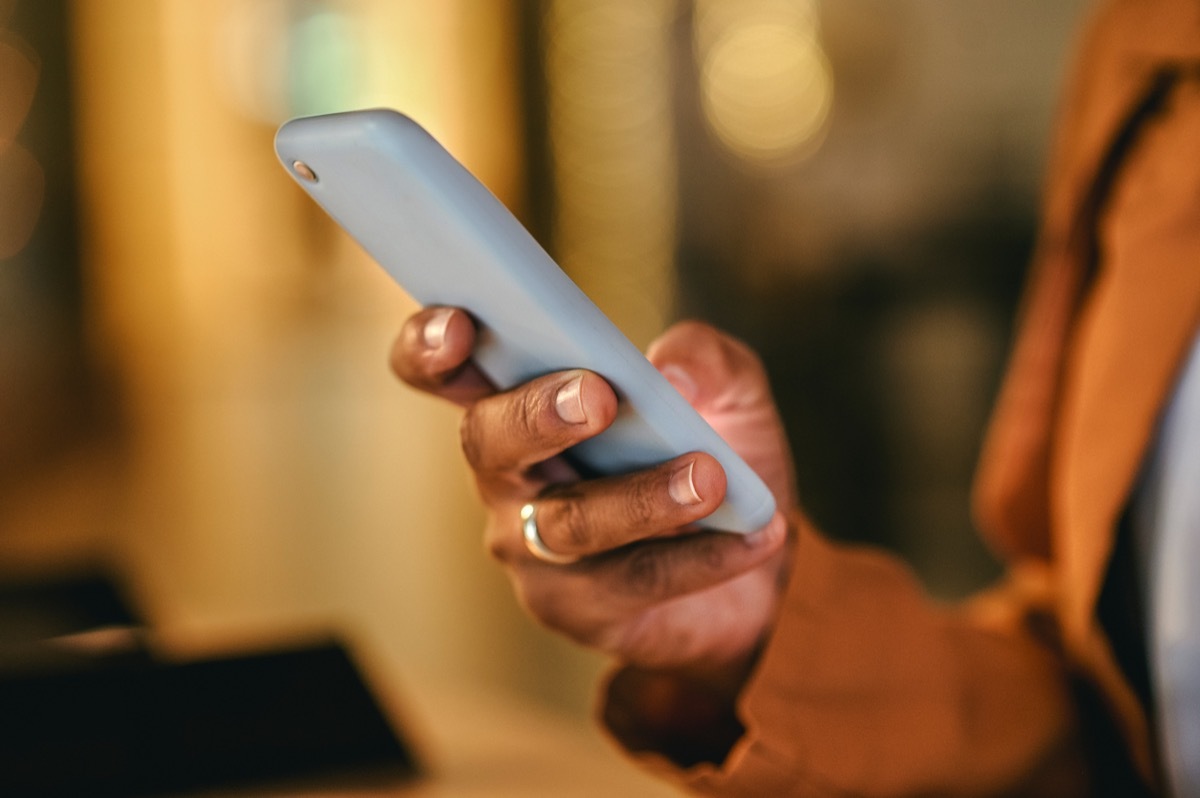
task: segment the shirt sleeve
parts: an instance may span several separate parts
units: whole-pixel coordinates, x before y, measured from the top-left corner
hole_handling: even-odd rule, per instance
[[[1073,716],[1070,677],[1049,636],[1039,634],[1037,618],[1050,599],[1035,578],[1016,576],[998,589],[962,606],[946,607],[929,600],[905,564],[877,551],[831,544],[802,520],[798,526],[792,571],[773,632],[735,706],[722,707],[700,691],[661,675],[627,667],[617,670],[605,685],[601,707],[603,721],[618,742],[648,766],[701,794],[719,796],[1083,795],[1087,785]]]

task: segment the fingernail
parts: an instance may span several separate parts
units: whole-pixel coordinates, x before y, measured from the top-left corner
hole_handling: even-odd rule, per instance
[[[582,374],[571,380],[559,389],[555,401],[557,414],[565,422],[571,424],[581,424],[586,422],[587,418],[582,399]]]
[[[702,499],[696,489],[693,479],[694,460],[679,469],[672,475],[669,484],[669,494],[676,503],[682,505],[689,505],[700,503]]]
[[[743,540],[746,545],[751,548],[761,547],[769,543],[774,536],[775,532],[775,526],[769,523],[766,527],[744,535]]]
[[[767,532],[765,528],[743,535],[743,541],[747,547],[754,548],[761,546],[767,539]]]
[[[663,366],[661,372],[668,382],[690,403],[695,399],[697,392],[697,387],[695,382],[689,374],[681,367],[673,364]]]
[[[422,331],[422,343],[427,349],[436,350],[441,348],[445,340],[445,336],[452,314],[451,309],[440,309],[434,313],[426,323]]]

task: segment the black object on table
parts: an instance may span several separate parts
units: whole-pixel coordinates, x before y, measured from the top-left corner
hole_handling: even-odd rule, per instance
[[[0,796],[150,796],[337,776],[370,774],[391,780],[412,777],[419,771],[415,758],[381,711],[346,650],[335,641],[293,649],[178,663],[157,661],[144,650],[99,657],[30,655],[61,647],[33,648],[23,639],[17,646],[0,631],[0,649],[21,652],[0,664]],[[65,593],[40,589],[53,608],[30,617],[30,591],[0,590],[0,605],[18,595],[22,610],[11,617],[69,618],[89,616],[62,611]],[[101,614],[106,626],[128,619],[108,605]],[[88,630],[59,628],[60,637]],[[79,594],[79,582],[62,584]],[[98,596],[94,585],[81,593]]]

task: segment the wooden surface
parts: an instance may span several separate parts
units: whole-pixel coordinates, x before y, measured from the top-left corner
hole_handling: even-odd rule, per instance
[[[646,775],[618,753],[596,727],[578,723],[499,696],[472,695],[469,690],[450,687],[415,691],[412,697],[414,731],[419,745],[427,747],[431,776],[394,794],[409,796],[647,796],[678,796],[682,793]]]

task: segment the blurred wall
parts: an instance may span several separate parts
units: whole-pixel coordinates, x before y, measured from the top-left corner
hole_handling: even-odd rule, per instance
[[[45,481],[40,477],[103,425],[102,392],[86,350],[82,318],[83,286],[79,257],[74,123],[70,95],[69,44],[63,2],[17,3],[0,1],[0,531],[22,522],[27,496],[37,493]],[[72,535],[59,535],[55,547],[65,554],[79,545]],[[9,564],[0,556],[0,567]]]
[[[386,371],[387,347],[412,305],[290,182],[271,152],[272,131],[287,116],[371,105],[397,106],[423,122],[533,228],[576,278],[640,345],[679,315],[701,316],[734,331],[764,353],[790,431],[805,500],[833,536],[888,545],[912,559],[938,595],[956,596],[985,582],[996,569],[973,536],[965,504],[976,446],[1001,367],[1032,235],[1054,99],[1081,1],[989,3],[978,0],[448,0],[436,3],[357,0],[84,0],[45,4],[22,1],[13,21],[36,5],[64,34],[58,50],[43,44],[42,97],[57,99],[73,135],[43,157],[79,196],[41,236],[80,244],[40,254],[35,267],[0,263],[0,327],[21,332],[0,342],[6,430],[0,441],[0,558],[6,568],[44,569],[97,560],[115,563],[152,619],[168,636],[273,640],[291,633],[339,630],[378,655],[415,690],[425,678],[464,680],[585,712],[601,662],[532,627],[480,547],[481,512],[457,450],[457,413],[405,390]],[[64,276],[54,288],[32,276],[48,262]]]
[[[1031,250],[1049,136],[1062,75],[1087,2],[1072,0],[1052,3],[925,0],[839,0],[831,2],[748,0],[740,3],[696,2],[680,26],[678,121],[681,163],[679,276],[681,313],[710,319],[743,337],[764,355],[795,451],[801,496],[813,517],[834,537],[882,545],[905,554],[935,594],[949,599],[977,588],[995,575],[998,568],[975,536],[967,503],[978,445],[1007,352],[1013,316]]]
[[[522,173],[511,10],[505,3],[291,3],[102,1],[75,4],[88,306],[98,356],[121,376],[129,436],[120,520],[113,525],[118,559],[157,625],[180,636],[260,630],[266,638],[330,629],[387,656],[399,671],[509,686],[533,680],[545,697],[581,702],[578,671],[594,671],[591,659],[542,651],[534,680],[527,650],[543,651],[542,636],[520,617],[502,576],[485,561],[479,539],[483,521],[457,449],[457,412],[399,387],[386,368],[387,349],[412,305],[290,182],[271,152],[274,127],[288,115],[370,105],[401,107],[424,123],[510,204],[520,205]],[[325,69],[306,84],[280,66],[320,58]]]

